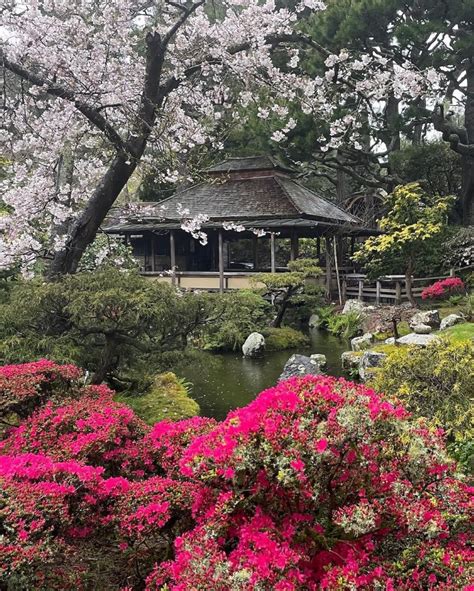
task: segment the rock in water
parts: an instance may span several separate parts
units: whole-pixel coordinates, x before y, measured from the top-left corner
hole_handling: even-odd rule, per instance
[[[315,328],[319,327],[320,323],[320,317],[316,314],[312,314],[308,322],[309,329],[310,328]]]
[[[306,356],[298,354],[293,354],[288,360],[285,365],[282,373],[279,378],[278,382],[286,380],[292,377],[299,377],[307,375],[318,375],[322,374],[319,364],[314,360]]]
[[[411,333],[407,335],[398,339],[397,338],[397,343],[403,345],[415,345],[423,347],[434,341],[438,340],[437,336],[432,334],[419,334]]]
[[[253,358],[261,357],[265,349],[265,339],[263,335],[257,332],[252,332],[247,338],[242,347],[242,350],[244,357]]]
[[[438,310],[431,310],[427,311],[421,311],[413,315],[409,323],[409,324],[412,329],[416,326],[421,324],[428,325],[432,328],[436,329],[440,327],[440,316]]]
[[[457,324],[465,322],[465,321],[464,317],[457,314],[451,314],[447,316],[441,321],[440,329],[443,330]]]
[[[372,345],[374,341],[374,337],[372,333],[367,333],[362,336],[351,339],[351,347],[352,351],[360,351],[368,348]]]
[[[426,324],[421,324],[414,326],[413,330],[415,334],[426,335],[426,334],[430,334],[432,331],[432,327]]]

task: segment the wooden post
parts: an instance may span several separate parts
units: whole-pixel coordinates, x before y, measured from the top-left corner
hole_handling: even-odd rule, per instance
[[[172,284],[175,285],[176,283],[176,262],[175,239],[175,235],[174,230],[170,230],[170,256],[171,270]]]
[[[331,267],[331,244],[329,238],[325,238],[326,252],[326,295],[329,300],[331,297],[331,278],[332,274]]]
[[[258,236],[254,234],[253,237],[253,270],[256,271],[258,267]]]
[[[358,287],[358,297],[359,301],[362,301],[363,299],[363,284],[364,284],[363,280],[359,280]]]
[[[294,230],[291,235],[290,259],[292,261],[296,260],[298,256],[299,245],[299,241],[298,236]]]
[[[337,240],[335,236],[333,238],[334,252],[334,256],[336,275],[336,279],[338,291],[339,300],[340,306],[343,303],[342,298],[341,285],[340,281],[339,268],[338,257]]]
[[[342,299],[343,303],[345,303],[347,299],[347,281],[345,276],[342,281]]]
[[[317,256],[318,262],[319,262],[321,255],[321,241],[319,235],[316,239],[316,244]]]
[[[376,285],[376,303],[377,305],[380,304],[381,285],[381,281],[377,280]]]
[[[397,305],[401,304],[402,298],[402,292],[401,285],[400,281],[396,281],[395,290],[395,301]]]
[[[218,233],[218,256],[219,262],[219,289],[220,293],[224,293],[224,249],[223,234],[221,228]]]
[[[271,231],[270,236],[271,256],[271,273],[276,273],[276,263],[275,242],[275,233]]]
[[[155,237],[153,233],[151,236],[151,262],[152,260],[151,268],[152,272],[155,272]]]

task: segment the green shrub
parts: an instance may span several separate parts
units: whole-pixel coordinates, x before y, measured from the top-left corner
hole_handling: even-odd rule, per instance
[[[424,348],[414,347],[394,347],[388,352],[388,356],[379,370],[374,376],[370,385],[378,391],[399,398],[406,407],[417,416],[423,416],[431,419],[447,431],[453,446],[464,453],[468,450],[467,443],[472,441],[474,434],[474,408],[473,404],[474,386],[474,344],[469,341],[455,341],[445,338]]]
[[[271,306],[261,295],[249,290],[240,290],[222,295],[218,294],[205,294],[204,297],[214,304],[215,314],[214,321],[203,325],[200,334],[202,348],[210,350],[233,351],[238,350],[251,332],[260,331],[269,322]]]
[[[474,320],[474,292],[467,294],[461,303],[461,311],[468,320]]]
[[[270,351],[274,351],[301,348],[307,348],[310,344],[309,338],[301,332],[290,327],[285,326],[280,328],[266,328],[263,332],[266,343],[266,349]]]
[[[220,321],[223,301],[209,298],[206,294],[179,294],[171,286],[139,276],[137,272],[127,272],[107,269],[100,271],[67,276],[56,282],[20,281],[9,291],[7,301],[0,305],[0,358],[3,363],[19,363],[43,357],[60,362],[71,362],[93,373],[93,381],[110,380],[116,388],[136,390],[146,376],[171,368],[164,361],[164,357],[185,349],[190,338],[204,327]]]
[[[190,398],[187,385],[184,381],[171,372],[166,372],[155,377],[149,391],[142,395],[134,395],[120,394],[115,397],[117,401],[124,403],[131,407],[137,415],[150,425],[165,419],[174,420],[179,420],[189,418],[198,415],[200,411],[198,403]]]
[[[356,312],[352,311],[345,314],[334,314],[329,317],[327,323],[327,327],[329,331],[336,336],[346,339],[349,339],[361,333],[362,320],[361,315]]]
[[[335,314],[334,306],[322,306],[315,309],[315,314],[319,317],[318,326],[320,328],[327,328],[330,320]]]

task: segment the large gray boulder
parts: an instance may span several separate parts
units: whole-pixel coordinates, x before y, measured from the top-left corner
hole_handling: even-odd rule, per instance
[[[263,355],[265,348],[265,339],[263,335],[257,332],[252,332],[247,338],[242,347],[242,350],[244,357],[253,358],[261,357]]]
[[[358,352],[351,351],[347,351],[342,353],[341,358],[342,368],[347,372],[352,372],[358,369],[361,358],[361,354]]]
[[[413,331],[415,334],[419,334],[424,335],[429,334],[433,331],[432,327],[426,324],[421,324],[414,326]]]
[[[380,366],[387,356],[386,354],[370,350],[363,353],[359,363],[359,375],[362,380],[365,381],[370,378],[373,373],[373,369]]]
[[[354,299],[350,299],[345,302],[342,312],[342,314],[346,314],[350,312],[362,313],[366,310],[366,305],[362,301]]]
[[[319,375],[322,373],[319,365],[316,360],[306,356],[298,354],[294,354],[288,359],[280,376],[278,382],[283,381],[293,377],[299,377],[307,375]]]
[[[398,339],[397,338],[397,343],[401,345],[414,345],[424,347],[433,342],[438,340],[437,335],[429,334],[424,334],[426,335],[420,334],[411,333]]]
[[[361,351],[370,348],[374,341],[374,337],[372,333],[365,333],[364,335],[351,339],[351,347],[352,351]]]
[[[327,360],[326,355],[322,354],[312,354],[310,357],[311,361],[314,361],[319,367],[321,371],[327,367]]]
[[[416,326],[424,324],[436,329],[440,327],[441,322],[439,312],[438,310],[429,310],[427,311],[421,311],[414,314],[410,320],[409,324],[412,329]]]
[[[440,329],[443,330],[457,324],[465,322],[465,320],[463,316],[456,314],[451,314],[447,316],[441,321]]]

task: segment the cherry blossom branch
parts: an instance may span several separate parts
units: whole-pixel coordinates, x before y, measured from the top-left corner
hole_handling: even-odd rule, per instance
[[[84,101],[77,98],[76,94],[70,90],[47,79],[8,59],[2,50],[0,50],[0,60],[5,68],[29,83],[44,89],[49,95],[69,101],[96,127],[104,133],[118,151],[128,153],[129,147],[116,130],[97,109],[91,106]]]

